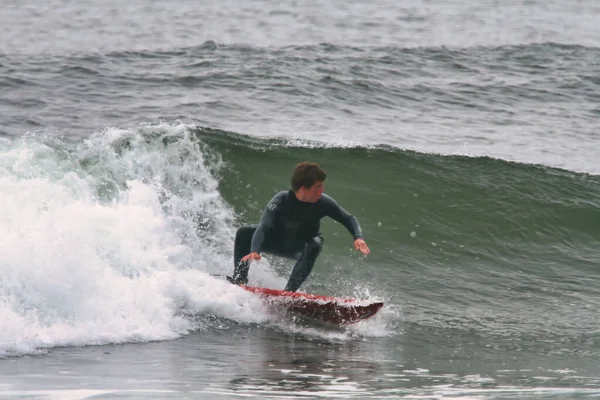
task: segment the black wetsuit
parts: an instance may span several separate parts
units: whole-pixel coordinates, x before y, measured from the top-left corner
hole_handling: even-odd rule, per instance
[[[243,284],[247,283],[249,266],[249,262],[240,262],[241,258],[252,252],[265,252],[297,260],[285,289],[291,291],[296,291],[309,275],[322,248],[323,240],[320,231],[320,221],[323,217],[328,216],[344,225],[356,239],[363,237],[358,221],[350,214],[341,207],[330,197],[323,194],[316,203],[309,203],[298,200],[293,191],[289,190],[280,192],[274,196],[265,209],[258,225],[250,225],[239,228],[236,234],[234,249],[234,272],[233,279],[234,283]]]

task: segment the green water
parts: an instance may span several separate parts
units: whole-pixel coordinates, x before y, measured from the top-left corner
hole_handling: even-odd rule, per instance
[[[403,304],[415,314],[413,319],[437,326],[455,326],[483,331],[492,335],[568,333],[572,330],[595,328],[599,281],[597,273],[600,261],[595,245],[600,232],[597,222],[600,206],[600,178],[566,171],[487,158],[475,158],[426,154],[383,148],[334,148],[312,147],[310,143],[292,143],[254,139],[213,130],[200,130],[196,133],[208,147],[207,151],[218,153],[224,162],[219,179],[219,191],[236,212],[239,224],[256,222],[273,193],[288,188],[291,171],[297,162],[308,160],[318,162],[328,172],[324,190],[358,218],[372,252],[366,259],[352,251],[352,239],[341,225],[326,219],[321,223],[326,245],[305,290],[345,293],[359,284],[372,289],[392,303]],[[437,317],[429,318],[428,313],[436,313]],[[280,274],[289,273],[281,266]]]

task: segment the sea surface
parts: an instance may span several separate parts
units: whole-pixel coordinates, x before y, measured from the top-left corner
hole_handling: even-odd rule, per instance
[[[258,1],[135,1],[5,0],[0,7],[0,399],[461,399],[588,399],[600,397],[600,5],[595,0],[488,0]],[[293,166],[304,160],[316,161],[328,172],[324,190],[359,220],[372,253],[366,258],[352,249],[352,237],[334,220],[323,219],[324,249],[302,291],[386,302],[374,318],[342,329],[273,315],[258,298],[218,276],[232,273],[233,238],[239,225],[256,222],[272,195],[288,188]],[[283,289],[292,267],[291,262],[267,255],[250,269],[250,284]]]

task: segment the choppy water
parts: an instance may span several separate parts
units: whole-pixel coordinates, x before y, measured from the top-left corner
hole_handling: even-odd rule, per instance
[[[1,397],[78,398],[235,398],[239,396],[325,398],[588,398],[600,394],[598,353],[600,168],[598,142],[600,87],[599,7],[594,2],[412,2],[402,5],[382,1],[313,3],[227,2],[209,6],[192,2],[159,3],[11,2],[0,9],[0,340]],[[305,291],[385,300],[386,308],[371,321],[340,332],[276,319],[253,296],[209,275],[231,272],[232,240],[237,225],[255,221],[272,193],[286,188],[294,163],[310,158],[327,169],[326,191],[359,219],[373,253],[367,259],[354,254],[348,232],[330,220],[322,223],[326,246]],[[270,258],[251,267],[251,282],[272,287],[284,286],[290,265]],[[107,377],[96,369],[116,371]]]

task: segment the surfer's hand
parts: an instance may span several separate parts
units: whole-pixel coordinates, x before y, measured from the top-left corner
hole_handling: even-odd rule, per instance
[[[366,243],[363,239],[359,238],[354,241],[354,248],[360,251],[365,255],[371,254],[370,253],[370,251]]]
[[[245,256],[241,259],[241,262],[245,262],[251,260],[259,260],[262,258],[260,254],[256,252],[253,252]]]

